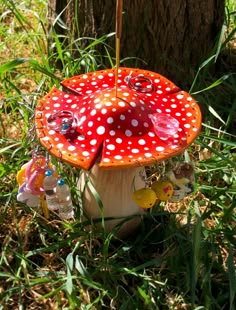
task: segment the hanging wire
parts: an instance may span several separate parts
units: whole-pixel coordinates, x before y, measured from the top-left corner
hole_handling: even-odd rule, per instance
[[[117,98],[118,80],[118,74],[120,62],[120,43],[122,28],[122,16],[123,0],[117,0],[116,7],[116,63],[115,82],[115,93]]]

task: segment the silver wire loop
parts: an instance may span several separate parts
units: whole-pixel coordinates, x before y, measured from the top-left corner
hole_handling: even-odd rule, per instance
[[[47,120],[48,126],[63,135],[67,134],[69,131],[77,126],[77,120],[75,116],[71,111],[63,110],[50,115]]]
[[[130,75],[125,78],[125,80],[130,88],[132,88],[139,92],[145,93],[149,93],[153,91],[154,89],[154,87],[151,80],[147,77],[142,74],[140,74],[136,76],[132,77],[132,72]]]

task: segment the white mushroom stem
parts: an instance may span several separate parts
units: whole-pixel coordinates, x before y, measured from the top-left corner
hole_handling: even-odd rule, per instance
[[[93,187],[99,195],[102,202],[104,213],[104,218],[110,217],[118,219],[105,221],[105,228],[106,232],[110,232],[117,224],[124,220],[125,217],[144,213],[144,210],[135,204],[131,197],[134,189],[139,189],[145,187],[145,182],[141,176],[144,170],[142,167],[117,169],[101,169],[97,164],[88,172],[83,172],[79,181],[79,187],[83,195],[83,209],[91,219],[97,219],[103,217],[97,201],[91,189]],[[120,238],[130,234],[140,223],[141,217],[135,217],[124,223],[117,234]]]

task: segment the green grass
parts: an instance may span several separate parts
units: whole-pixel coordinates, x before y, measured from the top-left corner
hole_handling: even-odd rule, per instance
[[[236,279],[235,275],[236,233],[235,219],[236,169],[236,76],[231,67],[226,67],[221,59],[233,52],[232,47],[235,43],[236,21],[236,7],[234,1],[226,1],[226,14],[227,44],[218,44],[211,57],[204,62],[197,73],[190,90],[192,94],[200,103],[204,115],[202,132],[188,152],[195,163],[197,188],[195,194],[180,204],[154,209],[146,215],[137,233],[126,240],[117,240],[107,233],[100,239],[95,227],[93,231],[84,231],[85,224],[79,221],[81,195],[75,186],[79,177],[79,171],[67,165],[63,167],[71,188],[78,219],[74,222],[63,222],[53,215],[47,220],[40,210],[31,209],[16,201],[17,185],[15,178],[17,172],[23,164],[29,160],[33,150],[37,145],[32,125],[33,112],[38,100],[62,79],[83,72],[96,70],[102,68],[101,57],[95,48],[100,44],[106,44],[106,37],[93,41],[74,58],[72,48],[64,49],[55,33],[53,34],[58,54],[48,54],[45,9],[46,1],[9,1],[0,2],[0,124],[0,243],[1,247],[0,268],[0,309],[117,309],[121,310],[128,309],[235,309]],[[209,68],[217,57],[219,61],[219,69],[216,77],[212,77]],[[62,67],[60,71],[52,64],[56,62],[61,63]],[[113,61],[109,53],[111,49],[107,47],[107,56]]]

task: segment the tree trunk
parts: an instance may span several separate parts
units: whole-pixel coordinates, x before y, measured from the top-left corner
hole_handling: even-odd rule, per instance
[[[136,57],[141,60],[134,62],[129,60],[125,61],[124,65],[129,66],[136,66],[158,72],[178,83],[185,77],[192,73],[201,62],[208,57],[213,48],[216,43],[217,37],[222,26],[224,17],[224,0],[138,0],[124,1],[123,8],[123,25],[121,43],[121,59],[127,57]],[[83,37],[87,37],[98,38],[104,35],[115,31],[115,16],[116,0],[110,0],[106,1],[102,0],[51,0],[49,3],[49,17],[53,19],[66,7],[65,10],[61,16],[69,30],[67,34],[70,38]],[[76,19],[79,26],[79,31],[76,30],[75,23]],[[115,47],[115,41],[113,40],[108,43]],[[66,33],[60,29],[58,33],[62,32]]]

